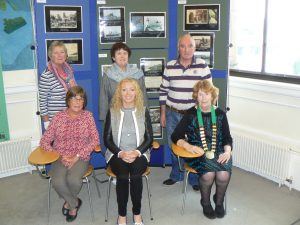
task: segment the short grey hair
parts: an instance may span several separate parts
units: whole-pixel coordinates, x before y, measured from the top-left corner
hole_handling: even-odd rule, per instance
[[[178,44],[177,43],[177,47],[179,50],[181,40],[185,37],[189,37],[190,38],[194,48],[195,46],[196,48],[196,43],[193,37],[188,33],[186,34],[185,34],[179,37]]]

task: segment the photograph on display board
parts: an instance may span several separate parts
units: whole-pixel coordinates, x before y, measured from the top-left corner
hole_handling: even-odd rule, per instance
[[[102,76],[103,78],[104,72],[106,75],[108,70],[112,65],[113,64],[108,64],[106,65],[101,65]]]
[[[166,38],[166,16],[165,18],[166,13],[164,12],[131,12],[130,15],[130,38]]]
[[[214,33],[205,33],[197,32],[197,33],[191,32],[190,34],[193,38],[195,40],[196,46],[195,56],[198,57],[202,58],[210,68],[213,68],[214,64]]]
[[[220,5],[218,4],[208,4],[202,5],[204,4],[198,5],[184,5],[183,11],[184,9],[183,27],[184,31],[197,30],[205,30],[216,31],[220,30]]]
[[[45,20],[45,26],[46,32],[82,32],[82,7],[80,6],[44,6]]]
[[[146,91],[150,93],[151,92],[159,92],[159,88],[162,81],[162,78],[165,66],[165,58],[141,58],[140,61],[140,67],[143,71],[144,73],[145,81]]]
[[[52,41],[59,41],[63,42],[67,49],[68,55],[67,62],[70,64],[74,64],[83,65],[83,40],[81,39],[46,39],[46,57],[48,62],[49,60],[47,51]]]
[[[152,125],[153,131],[153,137],[156,138],[162,138],[162,128],[160,124],[160,107],[158,106],[154,106],[156,107],[150,107],[149,110],[150,117]]]
[[[109,44],[117,42],[126,42],[125,37],[125,20],[124,22],[125,8],[123,7],[99,7],[99,19],[100,43],[105,44]]]

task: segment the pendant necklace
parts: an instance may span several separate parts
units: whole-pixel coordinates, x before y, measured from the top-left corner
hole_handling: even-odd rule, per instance
[[[211,148],[209,151],[205,136],[205,130],[204,128],[202,115],[200,107],[198,105],[197,110],[197,115],[199,128],[201,140],[203,147],[204,152],[207,159],[213,159],[215,154],[216,148],[216,138],[217,134],[216,117],[214,106],[211,106],[211,113],[212,131],[212,141]]]

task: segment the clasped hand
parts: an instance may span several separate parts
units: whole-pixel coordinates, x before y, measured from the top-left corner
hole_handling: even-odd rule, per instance
[[[139,155],[137,151],[135,150],[131,150],[127,151],[122,151],[119,155],[119,156],[124,162],[128,163],[132,163]]]

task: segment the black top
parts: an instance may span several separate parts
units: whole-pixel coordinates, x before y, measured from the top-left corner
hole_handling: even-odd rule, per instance
[[[214,159],[207,159],[204,154],[202,157],[191,159],[185,159],[186,162],[200,174],[202,174],[211,171],[216,171],[231,170],[232,164],[231,158],[228,163],[224,164],[219,164],[217,161],[220,154],[224,153],[224,146],[229,144],[232,148],[232,138],[230,132],[228,121],[225,112],[218,108],[217,107],[215,111],[216,113],[217,139],[215,156]],[[173,143],[177,143],[178,139],[185,139],[189,143],[196,146],[203,147],[200,135],[198,122],[197,115],[197,110],[194,106],[187,111],[187,112],[177,126],[171,136]],[[212,129],[211,114],[209,111],[208,113],[202,112],[203,123],[205,131],[205,136],[207,144],[209,150],[211,149],[212,137]]]
[[[121,150],[117,145],[117,140],[114,141],[113,138],[111,122],[111,116],[110,109],[107,113],[105,124],[104,135],[103,137],[104,141],[104,145],[114,154],[118,154]],[[143,142],[138,146],[137,145],[137,150],[139,150],[142,154],[146,152],[152,144],[153,140],[153,136],[152,127],[151,121],[148,109],[146,109],[145,112],[145,130]]]

